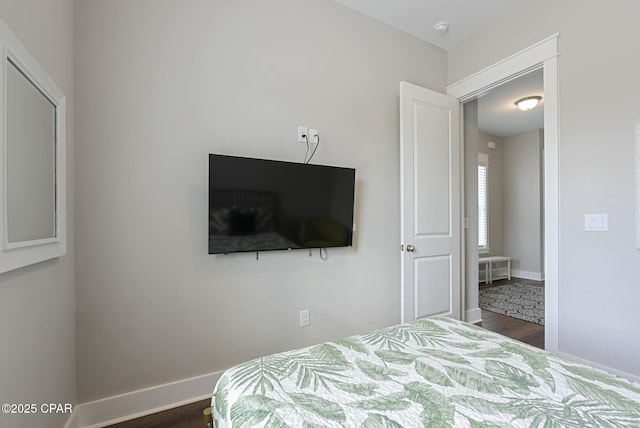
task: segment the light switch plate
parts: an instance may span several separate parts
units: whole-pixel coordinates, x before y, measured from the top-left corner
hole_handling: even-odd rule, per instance
[[[585,231],[596,232],[604,232],[608,231],[608,214],[604,213],[602,214],[585,214]]]

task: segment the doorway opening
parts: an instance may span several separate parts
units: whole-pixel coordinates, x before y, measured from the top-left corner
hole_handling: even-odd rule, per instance
[[[544,172],[543,176],[544,218],[544,234],[545,326],[544,347],[548,352],[558,353],[558,322],[559,312],[558,305],[559,283],[559,193],[558,136],[558,53],[557,44],[559,35],[555,34],[453,84],[447,88],[447,94],[453,96],[461,103],[476,99],[491,90],[536,70],[542,70],[544,89]],[[476,322],[481,320],[481,311],[478,305],[477,262],[471,263],[466,250],[466,240],[462,242],[465,247],[465,259],[462,266],[465,278],[463,282],[464,293],[463,306],[465,321]],[[465,151],[462,158],[466,158],[469,154]]]
[[[465,217],[468,221],[466,244],[467,275],[476,276],[483,327],[542,348],[544,347],[544,130],[544,89],[542,69],[538,69],[492,89],[464,105],[464,120]],[[516,100],[537,95],[543,100],[534,108],[523,112],[515,105]]]

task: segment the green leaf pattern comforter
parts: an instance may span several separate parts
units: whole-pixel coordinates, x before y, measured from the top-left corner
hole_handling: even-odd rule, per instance
[[[587,366],[572,362],[475,326],[448,318],[430,318],[387,328],[363,335],[256,359],[237,366],[225,372],[215,388],[212,403],[217,428],[270,427],[478,427],[640,427],[640,385]]]

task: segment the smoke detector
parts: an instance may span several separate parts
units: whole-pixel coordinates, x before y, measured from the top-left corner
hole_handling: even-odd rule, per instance
[[[441,36],[447,33],[449,26],[448,22],[444,21],[443,21],[436,23],[433,28],[435,32],[438,36]]]

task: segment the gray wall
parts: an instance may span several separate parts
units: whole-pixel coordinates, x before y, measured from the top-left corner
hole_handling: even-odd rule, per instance
[[[74,106],[73,101],[73,0],[25,0],[17,1],[0,0],[0,16],[66,95],[67,107],[67,255],[63,257],[0,274],[0,403],[76,403],[76,345],[75,324],[76,314],[74,274],[73,117]],[[6,427],[63,426],[69,414],[50,415],[39,413],[32,415],[16,415],[0,413],[0,426]]]
[[[543,130],[535,130],[503,139],[503,221],[504,253],[512,258],[512,270],[514,276],[532,279],[543,279],[543,215],[541,166],[543,155],[542,151],[543,143]]]
[[[640,32],[636,17],[640,15],[640,1],[616,0],[604,3],[596,0],[540,0],[526,3],[524,7],[477,34],[467,42],[448,52],[448,82],[453,83],[559,31],[559,193],[560,197],[559,288],[559,351],[640,376],[640,341],[634,340],[637,336],[637,305],[640,300],[640,253],[635,247],[634,123],[640,119],[640,88],[637,71],[640,67],[640,56],[631,54],[637,51]],[[609,213],[609,233],[584,232],[584,215],[589,213]],[[604,32],[599,30],[603,22],[615,22]]]
[[[464,308],[478,308],[478,296],[477,287],[479,266],[478,261],[478,212],[478,152],[482,142],[479,137],[478,126],[478,104],[477,99],[464,104],[464,180],[464,196],[465,222],[468,221],[468,225],[465,229],[465,283]],[[467,313],[464,314],[464,319],[474,319],[479,318],[480,314]]]
[[[446,79],[446,52],[327,0],[224,1],[88,0],[77,3],[77,177],[78,395],[82,402],[220,370],[253,357],[362,332],[400,321],[399,217],[398,86],[402,79],[443,93]],[[327,263],[303,251],[262,253],[258,262],[253,255],[207,256],[207,153],[217,153],[302,161],[305,147],[296,141],[297,125],[318,128],[322,142],[313,162],[353,167],[357,170],[355,247],[348,249],[331,249]],[[300,309],[310,309],[311,326],[298,327]]]
[[[486,256],[512,256],[512,268],[514,276],[532,279],[543,279],[543,245],[542,162],[543,130],[537,130],[509,137],[503,138],[480,132],[478,134],[478,152],[489,154],[489,243],[490,251]],[[488,149],[488,141],[496,142],[496,149]]]

